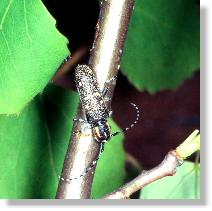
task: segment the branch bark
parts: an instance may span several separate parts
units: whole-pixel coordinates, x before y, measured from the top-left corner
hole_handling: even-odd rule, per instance
[[[97,77],[101,92],[104,88],[106,80],[110,79],[117,74],[119,67],[125,39],[127,32],[130,17],[134,4],[134,0],[103,0],[101,6],[101,10],[98,22],[96,28],[96,32],[93,47],[90,54],[89,65],[92,70],[96,72]],[[72,130],[72,134],[64,162],[62,173],[62,177],[67,178],[78,176],[84,172],[87,166],[88,166],[98,157],[100,146],[93,138],[93,135],[91,129],[87,129],[85,134],[80,132],[86,128],[87,124],[78,122],[75,122]],[[72,180],[68,182],[60,180],[59,183],[56,198],[61,199],[83,199],[90,198],[91,186],[92,184],[95,167],[90,171],[86,175],[75,180]],[[108,99],[107,104],[108,108],[110,108],[111,100],[113,93],[115,83],[111,83],[108,88],[109,90],[106,97]],[[80,104],[79,106],[76,119],[82,118],[86,118]]]

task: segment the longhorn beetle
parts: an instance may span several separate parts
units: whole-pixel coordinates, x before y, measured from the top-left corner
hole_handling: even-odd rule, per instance
[[[61,180],[69,181],[83,176],[94,167],[101,155],[104,150],[104,144],[113,136],[118,135],[121,131],[116,132],[111,135],[111,130],[110,126],[107,121],[110,115],[110,113],[107,109],[105,102],[104,97],[107,91],[107,88],[101,93],[97,80],[97,78],[93,70],[87,65],[78,65],[75,70],[75,79],[76,85],[80,98],[81,103],[86,115],[86,120],[78,119],[73,120],[78,120],[82,122],[87,122],[91,126],[94,136],[95,140],[101,144],[99,155],[96,160],[94,160],[90,166],[86,168],[86,170],[80,175],[76,177],[72,178],[66,178],[60,177]],[[137,114],[136,119],[129,127],[122,129],[122,133],[133,127],[137,122],[139,118],[139,110],[137,106],[133,103],[130,104],[136,109]],[[107,81],[109,82],[116,79],[114,78]]]

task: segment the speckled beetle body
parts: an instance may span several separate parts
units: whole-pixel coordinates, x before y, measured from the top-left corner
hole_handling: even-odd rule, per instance
[[[75,71],[75,80],[77,89],[80,97],[81,103],[86,115],[87,121],[91,126],[98,141],[102,142],[108,140],[110,137],[111,132],[110,127],[107,121],[108,116],[109,118],[109,113],[106,107],[104,99],[99,87],[95,73],[86,65],[78,65]]]

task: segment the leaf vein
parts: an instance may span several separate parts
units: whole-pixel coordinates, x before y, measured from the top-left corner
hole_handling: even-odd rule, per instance
[[[32,43],[33,41],[30,35],[29,30],[27,18],[26,3],[26,1],[25,0],[23,1],[24,5],[24,18],[26,30],[27,36],[30,42],[30,52],[32,56],[33,61],[35,65],[37,72],[38,70],[38,66],[34,56],[33,49],[32,51],[33,47],[32,49]]]
[[[8,105],[7,99],[5,94],[6,92],[3,79],[0,73],[0,77],[3,90],[3,96],[6,106],[7,104]],[[8,110],[8,106],[7,106],[7,110]]]
[[[3,31],[1,30],[2,35],[4,40],[7,47],[8,53],[13,66],[21,82],[22,85],[23,83],[23,82],[18,70],[18,68],[17,68],[13,59],[12,56],[9,46],[8,42]]]
[[[10,0],[10,1],[2,17],[2,19],[0,25],[0,31],[2,29],[4,22],[5,19],[8,13],[10,8],[13,1],[14,0]]]

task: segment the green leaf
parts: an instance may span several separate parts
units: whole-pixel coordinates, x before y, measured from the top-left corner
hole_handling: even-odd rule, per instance
[[[0,194],[0,198],[54,198],[55,196],[58,183],[58,176],[60,175],[71,132],[73,121],[79,100],[78,93],[67,91],[49,85],[40,96],[40,94],[25,107],[19,115],[0,115]],[[112,138],[111,142],[106,144],[105,149],[99,161],[94,181],[93,196],[98,197],[105,193],[109,192],[121,185],[125,174],[124,169],[124,153],[122,143],[123,135]],[[111,122],[113,131],[119,130],[115,124]],[[106,183],[112,179],[115,180],[108,184]]]
[[[124,138],[123,134],[112,138],[109,142],[105,144],[105,150],[100,159],[97,165],[96,172],[94,178],[92,189],[92,198],[100,198],[118,188],[122,185],[123,185],[125,177],[126,177],[125,166],[125,155],[123,145],[123,138]],[[112,121],[110,121],[110,124],[114,132],[116,131],[120,131],[120,127],[119,129],[116,124]]]
[[[121,69],[131,83],[140,91],[147,90],[152,93],[162,89],[175,88],[181,84],[185,79],[191,76],[194,71],[199,68],[200,58],[200,33],[199,24],[200,26],[199,9],[195,0],[177,0],[173,1],[167,0],[135,0],[135,9],[133,11],[121,64]]]
[[[61,172],[62,166],[67,148],[71,131],[73,119],[78,103],[78,94],[75,92],[69,92],[57,88],[49,87],[47,90],[45,89],[43,94],[38,96],[17,116],[8,116],[0,115],[0,154],[1,158],[0,163],[0,198],[54,198],[55,196],[58,183],[58,177]]]
[[[51,78],[63,59],[68,55],[67,43],[67,39],[58,32],[55,26],[55,21],[46,9],[40,0],[1,0],[0,9],[0,65],[1,69],[0,74],[0,114],[8,114],[19,113],[24,106],[40,92],[41,92]]]
[[[141,190],[140,198],[143,199],[199,199],[200,197],[200,168],[199,164],[195,164],[187,161],[185,161],[182,166],[178,167],[177,170],[176,174],[173,176],[163,178],[159,180],[148,185]]]

